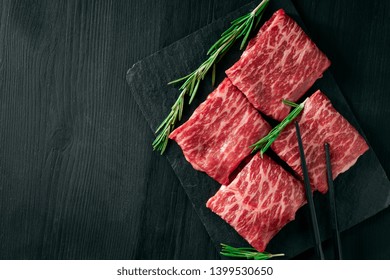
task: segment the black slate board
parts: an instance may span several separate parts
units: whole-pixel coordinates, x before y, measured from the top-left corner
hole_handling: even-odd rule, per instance
[[[153,132],[169,112],[171,106],[179,93],[177,89],[171,86],[167,86],[167,82],[188,73],[194,69],[204,60],[207,49],[216,40],[232,19],[249,11],[258,3],[255,1],[158,52],[135,64],[127,73],[127,80],[129,84],[131,93],[134,97],[151,128]],[[390,183],[373,150],[369,149],[352,168],[337,178],[335,182],[340,229],[345,230],[386,208],[390,203]],[[217,246],[220,242],[230,244],[234,246],[247,246],[246,242],[231,227],[205,207],[206,202],[217,190],[221,186],[205,174],[197,171],[185,160],[180,149],[175,143],[171,142],[165,154],[182,184],[196,211],[210,236]],[[271,252],[284,252],[289,259],[312,246],[312,240],[307,207],[304,207],[297,212],[296,220],[290,223],[280,231],[270,243],[266,249]],[[335,108],[345,117],[364,135],[348,105],[329,71],[313,87],[310,93],[319,88],[330,98]],[[327,201],[326,196],[315,193],[315,198],[322,240],[327,239],[330,235]],[[268,19],[275,10],[282,8],[302,26],[303,24],[291,1],[275,0],[270,3],[264,18]],[[212,90],[209,78],[202,84],[195,102],[186,108],[183,121],[187,120],[199,103],[203,101]],[[224,70],[237,61],[241,53],[238,49],[233,49],[218,65],[217,81],[220,82],[224,76]]]

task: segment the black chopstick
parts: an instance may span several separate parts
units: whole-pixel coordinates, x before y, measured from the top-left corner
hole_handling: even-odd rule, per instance
[[[334,249],[335,259],[337,259],[341,260],[342,258],[342,253],[340,236],[338,226],[337,214],[336,207],[334,190],[333,181],[332,171],[330,159],[330,153],[329,149],[330,147],[328,143],[325,143],[326,164],[327,170],[327,171],[328,190],[329,194],[330,214],[331,224],[333,235]]]
[[[295,125],[298,142],[301,161],[301,165],[303,173],[305,189],[306,193],[306,199],[307,199],[310,211],[311,222],[314,234],[315,247],[316,253],[319,259],[324,260],[324,256],[322,248],[316,213],[313,198],[313,196],[309,180],[308,172],[306,164],[306,161],[304,153],[302,141],[300,133],[299,125],[297,121],[295,121]]]

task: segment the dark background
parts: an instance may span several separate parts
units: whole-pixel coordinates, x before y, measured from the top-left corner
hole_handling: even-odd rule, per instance
[[[213,259],[219,256],[166,159],[151,151],[151,143],[154,137],[128,90],[125,78],[126,72],[135,62],[208,24],[251,1],[219,0],[76,1],[15,0],[0,2],[0,259]],[[390,44],[390,1],[350,1],[344,0],[312,1],[294,0],[296,5],[313,39],[332,61],[331,70],[385,170],[390,176],[390,129],[387,123],[390,118],[390,57],[388,53]],[[390,210],[388,209],[342,234],[345,259],[390,259]],[[313,252],[303,253],[299,258],[313,258]],[[326,252],[331,247],[325,242]]]

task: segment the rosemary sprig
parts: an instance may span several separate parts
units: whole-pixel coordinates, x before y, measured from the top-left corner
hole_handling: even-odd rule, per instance
[[[283,103],[290,106],[294,107],[294,108],[285,119],[276,126],[264,137],[249,147],[253,148],[252,151],[253,152],[260,150],[261,157],[265,152],[267,150],[280,134],[285,127],[290,123],[300,114],[304,107],[305,101],[300,104],[297,104],[293,102],[287,100],[283,100]]]
[[[162,154],[163,154],[168,143],[168,137],[175,126],[176,122],[181,120],[184,107],[184,100],[187,95],[189,98],[189,104],[191,104],[198,90],[201,80],[203,80],[210,69],[212,70],[212,81],[213,87],[215,82],[216,64],[227,52],[236,41],[242,37],[243,37],[240,47],[241,50],[247,42],[252,29],[257,26],[270,0],[263,0],[256,8],[249,13],[238,18],[232,21],[230,26],[226,31],[222,33],[220,38],[211,46],[207,53],[208,57],[198,68],[191,73],[185,76],[170,82],[169,84],[173,84],[182,83],[179,89],[181,91],[176,101],[171,108],[170,112],[157,129],[155,133],[158,134],[152,144],[154,150],[158,150]]]
[[[266,252],[259,252],[257,251],[253,248],[238,248],[230,246],[225,244],[221,244],[222,248],[220,254],[224,256],[231,257],[242,258],[258,260],[264,260],[269,259],[274,257],[278,257],[285,256],[283,253],[279,254],[273,254]]]

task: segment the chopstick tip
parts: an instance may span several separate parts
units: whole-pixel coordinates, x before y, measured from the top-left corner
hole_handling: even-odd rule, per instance
[[[329,143],[326,142],[325,141],[324,146],[329,148],[330,147]]]

